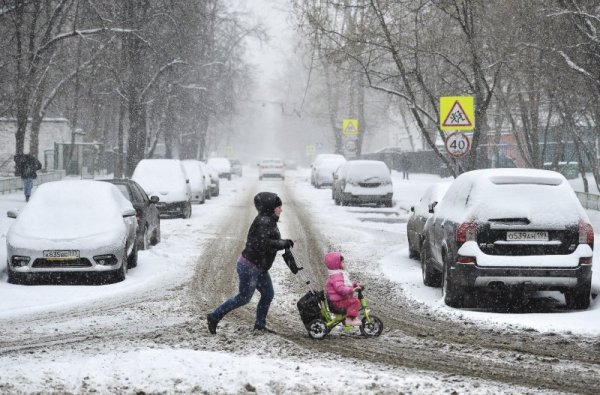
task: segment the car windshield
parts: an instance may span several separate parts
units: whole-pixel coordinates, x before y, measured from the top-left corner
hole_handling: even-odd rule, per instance
[[[373,181],[377,180],[382,181],[386,181],[390,179],[390,174],[387,168],[384,163],[380,162],[365,162],[363,163],[354,163],[350,168],[348,174],[348,179],[358,181]]]
[[[279,167],[284,165],[283,161],[275,159],[271,159],[273,160],[265,160],[261,161],[261,164],[262,166]]]

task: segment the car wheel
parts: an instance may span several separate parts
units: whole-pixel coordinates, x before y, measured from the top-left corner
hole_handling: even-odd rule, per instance
[[[336,196],[335,195],[334,200],[335,204],[339,206],[340,204],[340,199]]]
[[[264,178],[261,176],[259,176],[259,180],[262,180]]]
[[[445,304],[451,307],[459,308],[463,306],[462,299],[462,293],[454,283],[454,281],[449,273],[449,266],[450,266],[445,257],[444,258],[444,264],[442,286],[442,290]]]
[[[208,188],[205,192],[205,198],[206,200],[210,200],[212,196],[211,192],[211,188]]]
[[[229,180],[231,180],[231,174],[229,174],[227,178]]]
[[[148,225],[146,224],[140,238],[138,238],[136,245],[139,245],[141,250],[146,250],[149,248],[150,244],[150,237]]]
[[[206,195],[203,191],[202,196],[202,198],[199,203],[201,204],[205,204],[206,199]]]
[[[439,287],[442,285],[441,278],[441,273],[432,267],[429,256],[428,248],[426,243],[424,242],[421,247],[420,255],[422,272],[422,276],[424,285],[432,287]]]
[[[181,217],[185,219],[187,219],[191,217],[192,213],[192,207],[190,202],[189,201],[184,203],[181,206]]]
[[[161,237],[160,226],[160,222],[157,223],[159,224],[156,228],[153,233],[153,235],[151,239],[151,244],[154,245],[160,243]]]
[[[393,202],[390,198],[390,200],[385,202],[384,205],[389,208],[393,207]]]
[[[578,310],[583,310],[589,308],[590,304],[590,299],[591,283],[588,283],[576,288],[572,290],[564,291],[564,294],[567,308]]]
[[[134,243],[134,245],[133,249],[131,253],[127,258],[127,269],[133,268],[137,266],[138,256],[138,248],[137,243]]]
[[[114,282],[121,282],[125,280],[127,272],[128,261],[126,248],[125,250],[122,261],[122,263],[121,267],[114,272],[113,275]]]
[[[281,180],[284,181],[285,179],[285,177],[281,177]]]
[[[412,259],[416,259],[420,261],[420,255],[411,245],[409,241],[409,258]]]

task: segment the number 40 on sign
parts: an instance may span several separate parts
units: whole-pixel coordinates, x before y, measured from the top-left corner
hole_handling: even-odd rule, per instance
[[[459,131],[450,134],[446,137],[445,146],[447,153],[456,158],[460,158],[468,153],[471,147],[469,138],[465,133]]]

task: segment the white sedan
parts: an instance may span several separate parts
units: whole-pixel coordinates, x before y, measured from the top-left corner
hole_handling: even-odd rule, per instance
[[[6,235],[8,282],[13,283],[20,283],[40,275],[49,274],[79,273],[98,274],[113,281],[121,281],[125,279],[128,266],[133,267],[137,262],[136,229],[137,225],[136,212],[132,205],[113,184],[88,180],[71,180],[46,183],[39,186],[29,202],[20,213],[13,211],[7,211],[8,218],[15,218]]]

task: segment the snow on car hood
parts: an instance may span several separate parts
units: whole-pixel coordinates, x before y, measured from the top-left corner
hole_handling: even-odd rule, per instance
[[[122,238],[127,231],[123,218],[124,209],[134,209],[131,204],[114,185],[102,182],[77,180],[78,181],[61,181],[48,183],[40,185],[10,228],[7,237],[50,240],[65,240],[82,239],[93,236],[106,235],[111,239]]]

